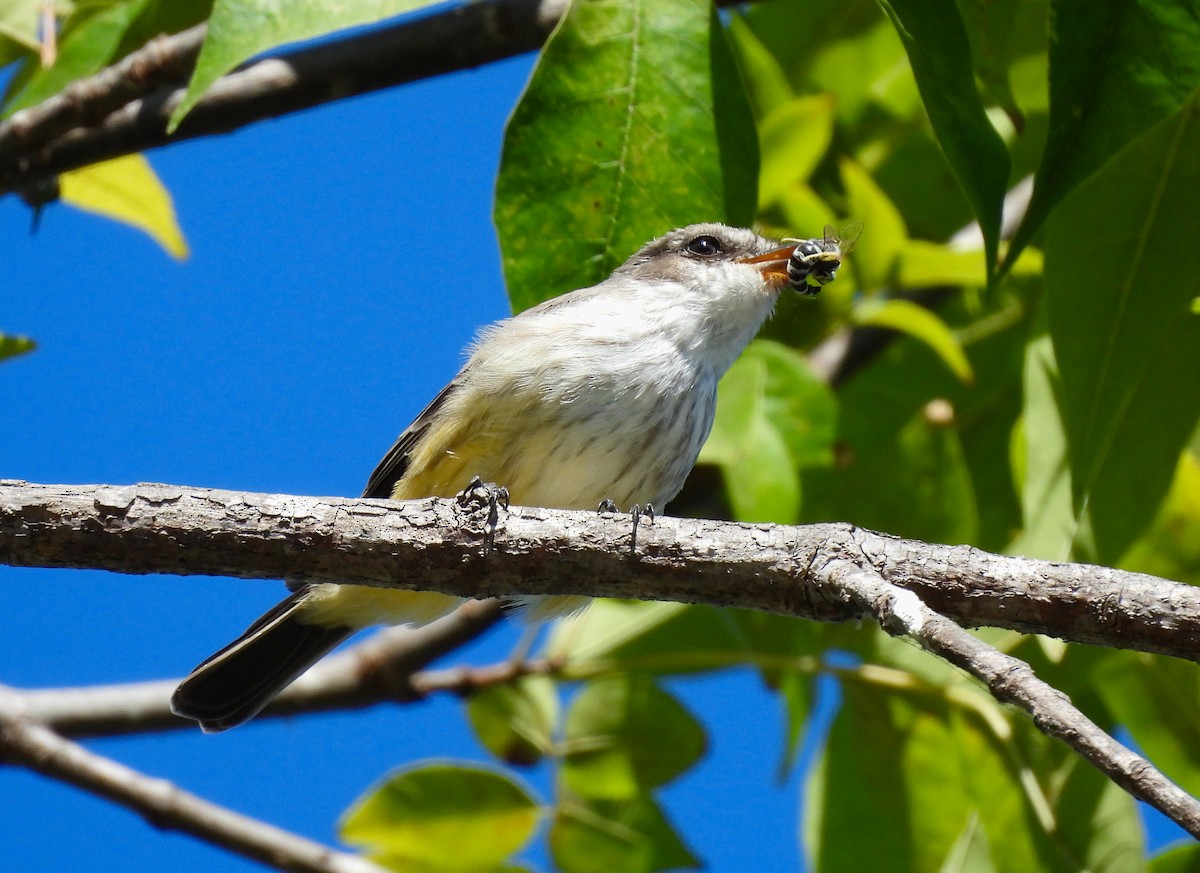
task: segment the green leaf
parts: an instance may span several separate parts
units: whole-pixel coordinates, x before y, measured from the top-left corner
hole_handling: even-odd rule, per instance
[[[597,600],[588,610],[554,624],[546,649],[547,657],[566,660],[573,667],[592,664],[608,669],[638,670],[643,672],[676,674],[707,670],[735,663],[743,655],[744,643],[737,628],[726,611],[712,607],[663,602],[604,600]]]
[[[970,363],[960,342],[948,325],[932,311],[909,300],[895,299],[882,300],[874,299],[863,302],[854,309],[854,321],[857,325],[889,328],[909,335],[926,344],[946,365],[957,378],[968,384],[974,381],[974,376]]]
[[[563,801],[557,810],[549,837],[551,854],[556,867],[563,873],[653,873],[660,870],[697,869],[703,866],[682,841],[653,799],[646,795],[623,801],[591,801],[585,806],[577,802]]]
[[[496,196],[495,214],[509,295],[515,311],[605,278],[645,242],[673,228],[704,220],[746,225],[753,219],[758,159],[753,118],[723,30],[710,4],[691,0],[579,0],[573,3],[546,45],[523,96],[507,126]]]
[[[651,789],[670,782],[694,764],[706,750],[705,730],[674,697],[661,689],[649,676],[639,673],[626,673],[587,682],[570,706],[566,719],[561,773],[567,786],[581,796],[622,800],[634,799]]]
[[[1006,147],[985,113],[977,90],[966,29],[954,0],[881,0],[905,47],[924,103],[938,140],[975,214],[983,233],[989,276],[994,271],[999,239],[1002,207],[1008,179],[1009,159]]]
[[[834,99],[828,95],[812,95],[793,99],[774,108],[761,122],[760,137],[763,159],[759,179],[759,209],[766,209],[782,200],[793,185],[806,181],[822,159],[832,139],[834,115]]]
[[[995,868],[991,861],[988,842],[977,815],[971,814],[968,818],[958,838],[955,842],[942,865],[939,869],[939,873],[994,873]]]
[[[33,340],[23,336],[0,334],[0,361],[29,352],[36,348],[36,344]]]
[[[444,763],[418,765],[395,772],[356,801],[339,822],[340,836],[348,843],[368,849],[370,855],[396,869],[462,871],[489,870],[498,866],[529,841],[541,816],[537,805],[526,790],[499,772],[479,767]]]
[[[1122,569],[1145,573],[1200,586],[1200,460],[1189,450],[1182,454],[1171,487],[1151,526],[1120,560],[1119,565]]]
[[[964,25],[970,41],[972,61],[980,82],[986,89],[992,100],[1002,106],[1011,118],[1019,115],[1010,80],[1010,65],[1013,60],[1013,41],[1017,15],[1022,8],[1036,5],[1014,0],[1002,0],[979,4],[970,0],[957,0],[958,8],[964,19]]]
[[[931,407],[926,407],[900,431],[898,445],[902,460],[896,472],[895,495],[905,495],[910,504],[908,523],[939,534],[932,541],[952,543],[973,543],[978,537],[978,517],[972,482],[964,460],[961,442],[953,422],[931,414]]]
[[[44,0],[6,0],[0,7],[0,36],[11,40],[25,48],[34,51],[39,50],[38,25],[38,16]]]
[[[1044,154],[1035,179],[1035,191],[1023,221],[1010,246],[1009,259],[1028,244],[1056,205],[1076,186],[1111,160],[1127,144],[1178,110],[1200,83],[1200,18],[1193,4],[1167,0],[1095,3],[1091,0],[1055,0],[1051,17],[1050,62],[1050,120]]]
[[[181,261],[188,256],[188,247],[178,223],[171,196],[143,156],[135,154],[120,157],[60,175],[61,200],[78,208],[122,222],[145,232],[173,257]]]
[[[904,871],[949,869],[966,854],[987,851],[990,868],[1000,873],[1027,873],[1031,870],[1060,871],[1137,869],[1142,847],[1137,811],[1129,796],[1063,746],[1046,740],[1025,717],[1012,715],[956,674],[944,691],[918,682],[908,686],[843,682],[843,706],[833,724],[825,754],[808,788],[812,817],[806,824],[818,870]],[[964,834],[977,845],[964,847]],[[978,834],[968,834],[974,822],[979,826]]]
[[[907,243],[907,231],[902,217],[883,191],[859,164],[844,157],[839,163],[842,181],[845,187],[851,216],[863,223],[864,229],[854,248],[853,260],[856,279],[863,290],[881,289],[891,284],[898,259]]]
[[[755,340],[743,354],[741,359],[762,361],[766,366],[763,413],[782,438],[793,463],[799,468],[828,465],[832,462],[833,444],[836,437],[838,406],[837,398],[827,384],[813,373],[805,356],[789,346],[768,340]]]
[[[1147,869],[1148,873],[1200,873],[1200,845],[1190,843],[1171,847],[1151,859]]]
[[[247,59],[279,46],[374,22],[431,5],[433,0],[327,0],[315,3],[308,0],[216,0],[203,46],[185,96],[173,112],[168,125],[168,132],[173,132],[187,114],[219,78]]]
[[[713,430],[701,453],[700,462],[720,466],[735,515],[739,520],[793,523],[798,518],[800,497],[798,471],[804,467],[830,464],[836,428],[837,402],[828,386],[814,376],[802,356],[788,346],[760,339],[752,344],[721,381]]]
[[[481,743],[496,757],[509,764],[527,766],[534,764],[551,751],[553,746],[553,732],[558,716],[558,701],[555,682],[544,676],[524,676],[513,682],[489,687],[471,695],[467,704],[467,715]]]
[[[964,286],[986,286],[986,266],[982,252],[978,250],[963,250],[920,240],[909,240],[901,252],[898,270],[899,285],[907,289],[933,287],[941,285]]]
[[[1169,486],[1180,453],[1200,418],[1200,317],[1192,311],[1192,302],[1200,293],[1200,251],[1191,232],[1200,220],[1200,160],[1200,95],[1177,114],[1148,132],[1073,192],[1055,211],[1047,225],[1045,268],[1047,318],[1060,373],[1060,402],[1069,448],[1076,529],[1075,558],[1107,564],[1115,562],[1153,518]]]

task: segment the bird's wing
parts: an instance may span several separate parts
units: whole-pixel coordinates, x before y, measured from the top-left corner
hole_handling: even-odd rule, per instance
[[[426,432],[440,408],[460,385],[462,374],[450,382],[427,406],[408,427],[400,434],[395,443],[379,463],[369,478],[362,496],[366,498],[391,498],[396,484],[403,476],[408,466],[410,455],[421,437]]]

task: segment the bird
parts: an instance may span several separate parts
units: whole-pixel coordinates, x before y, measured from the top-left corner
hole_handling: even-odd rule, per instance
[[[674,230],[644,245],[602,282],[549,300],[480,331],[461,370],[400,435],[369,478],[363,497],[402,499],[454,496],[475,479],[504,486],[514,503],[558,509],[652,506],[661,511],[680,491],[714,422],[718,382],[771,314],[782,289],[814,294],[820,287],[788,273],[789,262],[801,241],[780,242],[743,228],[705,222]],[[451,612],[463,599],[439,593],[328,583],[305,583],[253,623],[242,635],[201,663],[181,682],[170,701],[175,714],[196,721],[205,732],[221,732],[250,720],[283,688],[357,630],[376,624],[425,624]],[[530,620],[543,620],[576,612],[591,601],[586,597],[555,595],[523,599]]]

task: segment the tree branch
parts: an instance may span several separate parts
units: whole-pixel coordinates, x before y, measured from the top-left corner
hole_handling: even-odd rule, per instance
[[[793,527],[663,517],[639,527],[637,555],[630,555],[628,518],[591,513],[515,507],[504,517],[494,552],[483,555],[483,518],[451,501],[434,499],[402,502],[257,494],[154,484],[127,486],[52,486],[0,480],[0,562],[16,566],[90,568],[129,573],[170,573],[329,581],[429,590],[480,598],[521,594],[577,594],[737,606],[824,621],[857,620],[865,611],[845,601],[818,568],[838,558],[875,571],[888,581],[918,594],[929,607],[967,627],[987,625],[1076,641],[1200,660],[1200,590],[1146,575],[1104,568],[995,555],[966,546],[931,545],[836,523]]]
[[[178,86],[192,71],[207,29],[207,24],[200,24],[174,35],[157,37],[116,64],[92,76],[73,82],[59,93],[37,105],[17,112],[0,124],[0,166],[23,152],[32,152],[76,126],[86,127],[97,123],[114,110],[162,85]]]
[[[740,606],[825,621],[875,617],[889,633],[910,635],[924,647],[984,681],[996,697],[1024,708],[1042,731],[1065,740],[1120,785],[1200,837],[1200,805],[1134,753],[1116,743],[1022,663],[987,646],[947,619],[1048,634],[1068,639],[1199,659],[1200,593],[1190,586],[1106,568],[991,555],[969,547],[939,546],[877,534],[844,524],[789,527],[661,518],[640,528],[636,555],[629,549],[629,519],[583,512],[514,508],[502,517],[495,545],[485,552],[487,511],[433,498],[407,502],[308,498],[146,484],[131,486],[53,486],[0,480],[0,562],[23,566],[100,568],[120,572],[276,577],[434,590],[462,596],[501,597],[523,594],[582,594]],[[11,717],[9,744],[25,742],[25,722]],[[7,706],[14,712],[21,698],[9,693]]]
[[[199,798],[164,780],[152,778],[88,750],[64,738],[30,718],[22,708],[21,695],[0,686],[0,758],[63,781],[135,811],[156,827],[181,831],[278,869],[306,873],[384,873],[383,869],[355,855],[346,854],[252,818],[234,812]]]
[[[454,7],[435,14],[403,19],[391,26],[250,63],[219,80],[170,137],[166,132],[167,121],[186,91],[182,77],[166,87],[147,88],[163,80],[156,74],[137,81],[134,72],[188,69],[197,50],[199,34],[188,31],[141,49],[113,68],[76,83],[63,93],[0,124],[0,195],[98,161],[164,146],[181,140],[230,132],[245,125],[329,102],[459,70],[469,69],[540,48],[564,11],[566,0],[488,0]],[[86,125],[66,129],[68,121]],[[80,99],[98,101],[95,109]]]
[[[502,609],[499,601],[468,601],[452,614],[421,628],[396,627],[385,630],[318,663],[281,693],[256,719],[364,707],[386,702],[413,702],[439,690],[461,691],[463,685],[443,670],[435,674],[417,672],[439,657],[482,634],[501,619]],[[168,700],[182,677],[175,679],[74,688],[24,689],[17,691],[27,714],[62,735],[75,738],[120,735],[146,731],[195,730],[195,722],[172,714]]]
[[[1046,734],[1061,739],[1131,795],[1155,807],[1200,840],[1200,804],[1140,756],[1121,745],[1074,707],[1067,696],[1038,678],[1028,664],[995,649],[932,610],[913,593],[888,583],[875,571],[838,559],[822,569],[846,598],[871,613],[888,634],[912,638],[926,649],[982,681],[998,700],[1016,705],[1031,715],[1038,728]]]

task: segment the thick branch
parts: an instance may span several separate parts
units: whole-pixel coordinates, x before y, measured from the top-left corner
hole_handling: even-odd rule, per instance
[[[918,597],[885,581],[878,573],[844,561],[834,561],[824,569],[848,599],[871,613],[884,629],[894,635],[904,635],[983,682],[997,699],[1016,705],[1030,714],[1040,731],[1064,741],[1126,791],[1157,809],[1200,839],[1200,804],[1143,758],[1121,745],[1074,707],[1067,696],[1039,679],[1026,663],[996,650],[929,608]]]
[[[171,573],[335,581],[487,597],[521,594],[577,594],[737,606],[824,621],[853,620],[864,616],[863,608],[846,602],[820,568],[838,559],[874,570],[891,583],[914,592],[931,608],[966,626],[988,625],[1083,642],[1200,660],[1200,590],[1154,577],[1087,565],[1058,563],[994,555],[966,546],[935,545],[883,535],[842,523],[791,527],[666,518],[640,525],[636,555],[630,554],[627,517],[516,507],[503,518],[494,551],[484,556],[482,518],[450,501],[432,499],[404,502],[269,495],[150,484],[131,486],[52,486],[0,480],[0,563],[22,566],[93,568],[128,573]]]
[[[32,719],[22,709],[20,695],[0,687],[0,759],[19,764],[44,775],[61,780],[133,810],[155,826],[184,832],[281,870],[309,873],[383,873],[382,868],[354,855],[346,854],[203,800],[162,779],[152,778],[90,751],[62,737]]]

